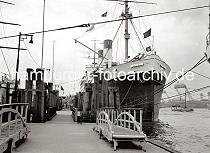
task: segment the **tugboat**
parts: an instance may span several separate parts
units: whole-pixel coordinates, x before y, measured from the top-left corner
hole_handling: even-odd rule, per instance
[[[190,112],[195,110],[192,108],[182,107],[179,105],[173,105],[171,108],[172,111],[187,112]]]
[[[127,0],[123,1],[125,8],[124,12],[121,15],[123,22],[124,20],[125,30],[124,37],[125,41],[124,58],[124,62],[120,64],[112,61],[112,40],[104,40],[104,49],[99,51],[98,52],[98,63],[95,67],[92,65],[87,66],[85,75],[81,82],[81,86],[80,91],[77,95],[77,102],[75,102],[75,106],[81,111],[84,116],[93,116],[89,114],[93,114],[96,113],[97,109],[104,108],[112,108],[116,109],[131,108],[143,108],[143,123],[153,123],[159,121],[159,106],[164,85],[165,85],[167,75],[170,73],[170,67],[157,55],[155,50],[150,46],[145,47],[141,52],[145,53],[140,53],[132,59],[129,59],[129,55],[128,48],[130,36],[129,31],[129,20],[132,24],[132,15],[129,9],[129,5],[127,5],[131,2]],[[144,39],[151,36],[151,28],[143,34]]]

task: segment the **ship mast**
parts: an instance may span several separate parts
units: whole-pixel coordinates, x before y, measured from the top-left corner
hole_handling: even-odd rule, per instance
[[[209,41],[210,39],[210,1],[209,3]],[[207,45],[209,45],[208,43]]]
[[[125,35],[124,33],[125,41],[125,61],[129,60],[128,59],[128,42],[130,38],[130,35],[128,31],[128,18],[130,17],[128,4],[128,0],[125,0],[125,15],[124,13],[125,21]]]

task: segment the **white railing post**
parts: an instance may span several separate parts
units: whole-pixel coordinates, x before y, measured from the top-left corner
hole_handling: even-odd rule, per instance
[[[124,119],[124,126],[126,129],[126,115],[125,113],[123,117]],[[123,111],[126,112],[126,110]]]
[[[15,132],[17,132],[18,126],[18,119],[17,121],[18,116],[19,115],[15,114]],[[18,105],[16,105],[16,110],[18,113]]]
[[[10,134],[10,130],[11,122],[11,112],[8,112],[8,121],[7,119],[8,123],[7,136],[11,135]],[[10,108],[12,109],[11,106]]]
[[[117,120],[119,113],[119,109],[117,109],[116,112],[116,117],[117,125],[119,125],[119,121]]]
[[[28,107],[30,106],[26,105],[25,114],[25,122],[27,122],[28,111]]]
[[[0,136],[1,138],[2,128],[2,120],[3,116],[2,118],[3,114],[0,114]]]
[[[134,110],[134,118],[136,121],[136,110]],[[136,129],[134,124],[134,126],[134,132]]]
[[[144,111],[140,110],[140,123],[141,127],[140,125],[140,129],[142,132],[142,118],[143,112]]]
[[[129,130],[130,128],[130,118],[129,116],[128,125]],[[131,111],[129,109],[128,113],[131,114]]]
[[[22,104],[21,106],[21,114],[20,112],[21,116],[22,118],[23,116],[24,108]]]
[[[111,115],[111,121],[113,124],[114,120],[114,110],[112,108]]]

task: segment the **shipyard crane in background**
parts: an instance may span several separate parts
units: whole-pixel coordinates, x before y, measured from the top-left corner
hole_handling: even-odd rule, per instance
[[[186,96],[187,94],[189,99],[189,100],[193,100],[192,96],[189,91],[186,85],[187,84],[182,83],[178,83],[174,85],[174,89],[179,93],[177,94],[180,94],[179,89],[185,89]],[[182,96],[180,96],[180,102],[182,100]]]
[[[204,96],[204,94],[202,93],[200,93],[200,100],[203,100]]]
[[[162,96],[163,98],[163,94],[165,94],[167,98],[168,99],[170,98],[166,90],[163,90]],[[164,102],[166,100],[161,100]],[[168,102],[170,100],[166,101]]]
[[[208,94],[208,100],[210,100],[210,92],[206,93]]]

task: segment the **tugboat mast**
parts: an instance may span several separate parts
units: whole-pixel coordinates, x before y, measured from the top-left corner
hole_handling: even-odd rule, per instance
[[[125,61],[129,60],[128,59],[128,42],[130,38],[130,34],[128,32],[128,18],[130,17],[128,4],[128,0],[125,0],[125,15],[124,13],[125,21],[125,32],[124,36],[125,40]]]

